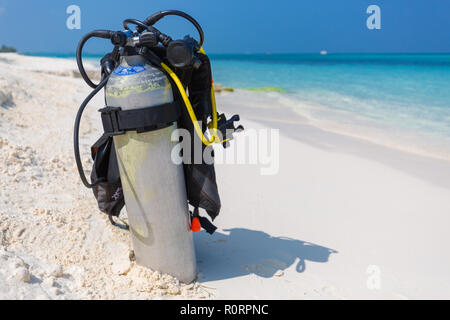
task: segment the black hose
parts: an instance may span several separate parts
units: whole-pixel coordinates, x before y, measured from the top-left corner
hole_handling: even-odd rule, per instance
[[[199,23],[191,16],[186,13],[183,12],[178,10],[166,10],[164,11],[160,11],[145,19],[143,23],[146,25],[151,26],[153,25],[161,19],[166,16],[170,15],[174,15],[182,17],[189,21],[194,25],[197,30],[199,34],[200,39],[199,40],[199,45],[201,48],[204,42],[204,34],[202,29]]]
[[[81,105],[77,113],[74,126],[74,149],[75,159],[80,177],[83,183],[87,188],[91,188],[105,180],[103,179],[99,179],[93,183],[89,183],[86,177],[84,172],[83,167],[81,160],[79,148],[79,128],[82,115],[85,108],[91,99],[104,87],[108,80],[109,76],[103,79],[96,87],[86,98]]]
[[[143,32],[143,30],[147,30],[148,26],[149,25],[147,25],[141,21],[136,19],[127,19],[123,21],[123,25],[124,29],[129,30],[128,24],[133,24],[138,26]]]
[[[94,84],[90,79],[87,74],[84,68],[82,60],[82,52],[84,45],[90,38],[95,37],[107,39],[111,39],[111,38],[114,33],[113,31],[105,30],[95,30],[85,35],[80,41],[77,47],[76,54],[76,59],[78,67],[79,70],[82,77],[89,86],[95,89],[99,85]]]

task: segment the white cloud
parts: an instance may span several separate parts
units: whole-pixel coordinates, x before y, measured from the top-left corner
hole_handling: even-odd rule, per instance
[[[0,7],[0,15],[6,11],[6,9],[2,7]]]

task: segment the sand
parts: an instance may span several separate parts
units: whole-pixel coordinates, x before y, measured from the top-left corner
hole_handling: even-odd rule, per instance
[[[211,295],[198,283],[191,285],[182,285],[174,278],[136,266],[129,258],[132,249],[128,232],[111,226],[105,215],[99,212],[91,190],[85,189],[80,183],[73,157],[72,134],[74,117],[79,104],[90,91],[79,79],[67,76],[70,72],[60,75],[44,72],[54,61],[61,71],[75,70],[75,61],[25,57],[11,54],[1,55],[0,63],[3,71],[0,81],[2,94],[10,98],[0,108],[0,235],[1,242],[0,261],[0,299],[44,298],[59,299],[117,299],[178,298],[207,298]],[[89,145],[99,137],[101,124],[98,120],[97,108],[103,105],[100,95],[87,112],[81,130],[81,147],[86,168],[90,167]],[[54,269],[63,270],[55,273]]]
[[[279,172],[274,175],[261,175],[262,164],[218,164],[216,168],[223,207],[215,223],[220,228],[213,237],[203,232],[194,235],[200,279],[191,285],[180,284],[175,278],[137,266],[130,258],[132,248],[128,232],[111,226],[106,216],[98,211],[92,192],[84,188],[79,178],[73,158],[72,134],[74,117],[79,105],[91,89],[74,72],[76,66],[73,60],[27,57],[15,54],[0,54],[0,101],[0,299],[256,299],[439,298],[450,298],[450,237],[447,231],[450,219],[450,162],[377,144],[318,126],[294,111],[274,104],[271,93],[223,92],[217,95],[219,108],[229,114],[240,113],[245,128],[261,130],[275,128],[280,130]],[[81,148],[86,169],[90,166],[89,147],[102,133],[97,109],[103,106],[103,98],[100,94],[88,107],[81,128]],[[242,132],[233,142],[232,147],[245,142],[246,136]]]

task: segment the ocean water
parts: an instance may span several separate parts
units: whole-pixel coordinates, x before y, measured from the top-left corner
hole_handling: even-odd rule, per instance
[[[280,101],[280,106],[289,107],[312,122],[324,124],[337,130],[363,137],[382,143],[390,141],[391,145],[402,145],[412,150],[427,151],[442,158],[450,159],[450,54],[260,54],[211,54],[214,81],[228,87],[266,91],[274,91],[266,94],[279,98],[271,101]],[[74,55],[64,55],[44,54],[48,56],[74,59]],[[100,59],[98,55],[90,55],[88,59]]]
[[[366,137],[371,136],[377,142],[390,139],[398,144],[409,144],[406,149],[424,149],[445,158],[450,158],[450,54],[270,54],[240,55],[212,55],[214,81],[226,86],[245,89],[270,88],[284,93],[274,93],[283,97],[283,102],[296,111],[314,121],[321,122],[325,121],[339,130]]]

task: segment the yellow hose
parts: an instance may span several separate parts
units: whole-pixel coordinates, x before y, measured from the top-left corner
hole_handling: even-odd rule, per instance
[[[193,124],[195,130],[197,134],[203,143],[207,146],[211,145],[213,143],[218,143],[222,142],[217,135],[217,117],[215,96],[214,92],[214,88],[215,87],[211,86],[212,114],[212,127],[208,126],[211,133],[211,139],[207,139],[204,135],[198,123],[196,116],[189,99],[183,86],[177,75],[168,67],[165,63],[161,62],[161,65],[166,72],[168,73],[175,83],[181,95],[189,115]],[[201,53],[206,54],[205,53],[202,47],[200,50]]]

